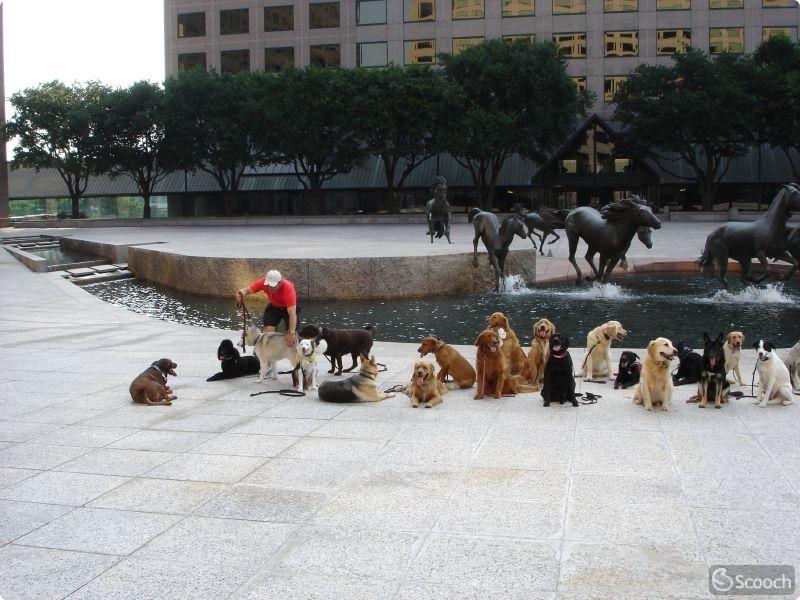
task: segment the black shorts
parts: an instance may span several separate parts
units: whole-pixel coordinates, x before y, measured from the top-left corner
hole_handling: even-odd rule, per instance
[[[283,307],[276,307],[270,304],[268,304],[264,312],[263,321],[264,326],[277,327],[281,321],[285,321],[287,329],[289,325],[289,314],[287,308]],[[301,310],[300,306],[296,304],[296,313],[299,317]]]

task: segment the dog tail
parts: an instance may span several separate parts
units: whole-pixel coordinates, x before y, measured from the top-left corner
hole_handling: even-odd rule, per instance
[[[468,223],[472,223],[476,215],[481,212],[481,209],[477,208],[472,208],[468,213]]]

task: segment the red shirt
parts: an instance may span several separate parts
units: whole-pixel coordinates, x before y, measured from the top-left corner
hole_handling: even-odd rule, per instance
[[[274,291],[265,285],[265,277],[262,277],[251,284],[248,289],[253,293],[261,291],[265,292],[271,305],[281,308],[292,307],[296,306],[296,293],[293,283],[287,279],[281,279],[277,287]]]

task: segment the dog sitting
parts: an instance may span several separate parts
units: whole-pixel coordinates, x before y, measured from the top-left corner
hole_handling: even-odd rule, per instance
[[[438,380],[444,383],[448,375],[452,377],[453,381],[445,384],[448,389],[468,389],[474,385],[476,378],[475,368],[456,350],[438,337],[428,336],[421,340],[418,350],[421,358],[433,352],[440,369],[437,375]]]
[[[307,324],[300,332],[299,337],[326,341],[327,349],[324,354],[330,358],[331,368],[327,373],[334,373],[338,376],[345,372],[350,372],[357,366],[357,358],[361,355],[368,356],[372,348],[376,327],[368,325],[363,329],[336,329]],[[342,365],[342,357],[350,353],[353,363],[350,368],[343,370]]]
[[[298,387],[300,355],[297,343],[287,348],[286,341],[287,334],[275,332],[263,333],[256,327],[249,325],[246,332],[246,343],[253,345],[254,353],[260,362],[258,383],[262,383],[266,377],[277,379],[278,372],[277,363],[281,360],[288,360],[292,365],[292,376],[294,388]]]
[[[726,371],[733,371],[735,381],[740,385],[744,385],[739,369],[740,353],[742,347],[745,340],[744,334],[739,331],[732,331],[726,336],[724,346],[724,355]]]
[[[532,340],[531,349],[528,355],[529,373],[530,379],[537,390],[544,377],[544,372],[549,358],[550,350],[550,340],[556,329],[554,324],[546,318],[542,318],[533,325],[532,332]]]
[[[797,342],[790,350],[785,363],[790,375],[790,380],[793,390],[797,390],[800,389],[800,342]]]
[[[582,369],[583,380],[611,377],[612,373],[612,367],[610,347],[613,340],[623,341],[627,332],[619,321],[609,321],[589,332],[586,345],[587,353]]]
[[[703,337],[704,342],[703,367],[698,393],[699,407],[704,409],[710,395],[714,397],[715,408],[720,409],[722,403],[726,402],[729,389],[729,384],[726,377],[727,369],[725,357],[726,353],[723,347],[723,339],[724,335],[721,331],[717,338],[712,340],[705,331]]]
[[[504,343],[505,331],[501,329],[497,331],[490,329],[485,329],[478,337],[475,343],[477,350],[476,362],[477,370],[477,389],[474,399],[481,399],[487,395],[497,398],[505,394],[509,395],[534,391],[532,387],[524,385],[519,380],[521,376],[512,376],[509,372],[506,358],[502,351],[502,347]]]
[[[631,351],[623,351],[620,357],[618,369],[614,384],[614,389],[626,389],[638,383],[640,379],[640,374],[642,369],[642,365],[639,361],[639,355]]]
[[[421,403],[428,408],[436,405],[442,403],[442,397],[448,390],[444,383],[435,376],[433,364],[425,360],[417,360],[413,367],[411,382],[408,387],[411,397],[411,406],[415,408]]]
[[[134,402],[149,405],[171,405],[176,396],[167,384],[168,375],[176,376],[175,369],[178,365],[169,358],[163,358],[152,363],[150,367],[137,376],[132,382],[129,388],[129,392]]]
[[[231,340],[225,339],[220,343],[217,353],[218,359],[221,363],[221,367],[222,371],[211,376],[205,381],[215,381],[236,378],[247,375],[255,374],[259,372],[260,366],[259,359],[255,356],[246,356],[242,357]]]
[[[337,403],[366,402],[378,401],[395,396],[395,393],[383,393],[378,390],[376,381],[378,370],[378,365],[373,356],[368,357],[363,355],[359,357],[361,364],[360,371],[348,379],[336,381],[325,381],[319,387],[318,393],[320,400]]]
[[[515,333],[511,328],[508,318],[501,312],[494,312],[487,320],[487,328],[498,331],[502,328],[505,332],[505,336],[503,342],[502,350],[506,358],[508,369],[510,374],[523,374],[523,377],[527,379],[529,375],[528,359],[522,349],[518,338]]]
[[[644,404],[645,409],[651,411],[654,405],[661,405],[663,411],[669,410],[673,388],[673,384],[670,375],[670,363],[677,356],[677,352],[668,338],[660,337],[648,343],[647,354],[643,362],[640,380],[636,387],[633,400],[637,404]]]
[[[775,345],[768,341],[760,340],[752,346],[757,349],[757,368],[759,376],[759,385],[754,404],[762,408],[769,404],[792,405],[792,388],[788,369],[775,351]]]
[[[558,402],[562,404],[566,401],[575,406],[579,406],[575,396],[575,383],[572,360],[568,351],[569,345],[569,340],[565,335],[556,333],[550,339],[550,353],[544,372],[543,384],[541,394],[546,408],[553,402]]]
[[[300,372],[301,376],[295,388],[299,391],[317,390],[318,388],[316,381],[318,361],[318,357],[324,353],[327,348],[326,342],[321,339],[318,342],[312,339],[301,339],[298,344],[300,356]]]
[[[702,356],[687,345],[683,341],[679,341],[676,346],[680,363],[676,372],[673,376],[673,384],[676,386],[699,383],[703,368],[703,360]]]

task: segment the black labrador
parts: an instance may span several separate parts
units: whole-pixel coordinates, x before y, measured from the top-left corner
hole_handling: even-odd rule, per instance
[[[629,351],[625,351],[621,353],[619,362],[618,371],[614,384],[614,389],[626,389],[638,383],[639,382],[642,366],[639,361],[639,357],[636,353]]]
[[[331,362],[331,369],[327,372],[339,375],[343,372],[351,372],[357,365],[357,360],[359,355],[369,356],[373,344],[376,327],[368,324],[362,329],[334,329],[310,324],[303,327],[299,334],[301,338],[318,340],[323,339],[327,342],[327,349],[324,353]],[[343,370],[342,357],[347,354],[351,355],[353,363],[351,367]]]
[[[247,375],[258,374],[260,367],[259,359],[255,356],[246,356],[242,357],[230,339],[224,339],[219,346],[217,354],[221,365],[222,371],[208,378],[207,381],[214,381],[227,379],[231,379]]]
[[[553,402],[569,402],[574,406],[579,406],[575,396],[575,381],[573,373],[573,362],[568,351],[569,345],[569,340],[565,335],[557,333],[550,338],[550,355],[545,366],[543,385],[541,393],[546,408]]]
[[[703,360],[702,356],[687,345],[683,341],[679,341],[676,345],[680,362],[676,372],[673,376],[673,385],[677,386],[697,383],[700,381],[703,368]]]

